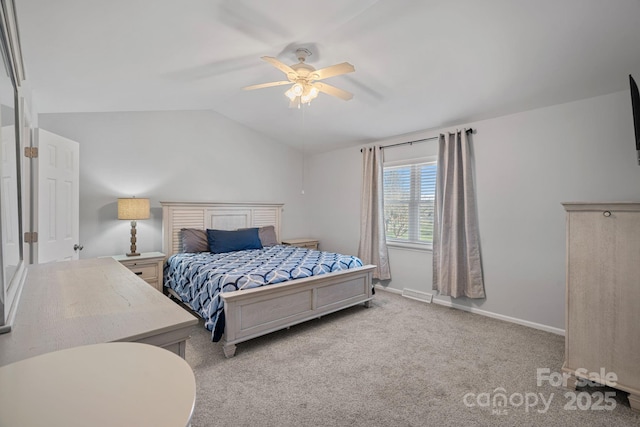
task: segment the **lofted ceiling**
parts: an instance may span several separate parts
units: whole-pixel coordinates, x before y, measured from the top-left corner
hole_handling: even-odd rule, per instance
[[[269,137],[305,150],[320,151],[369,142],[411,132],[460,124],[628,89],[628,73],[640,77],[640,0],[329,0],[319,1],[297,0],[15,0],[28,85],[33,91],[33,101],[39,113],[177,110],[212,110]],[[296,63],[295,48],[304,46],[313,53],[306,61],[318,69],[348,60],[356,69],[355,73],[329,78],[325,82],[355,94],[350,102],[322,94],[307,107],[289,110],[284,86],[248,91],[240,90],[245,86],[284,79],[285,75],[259,58],[271,55],[290,65]]]

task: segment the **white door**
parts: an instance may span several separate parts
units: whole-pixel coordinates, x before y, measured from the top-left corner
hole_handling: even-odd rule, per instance
[[[79,241],[79,143],[38,128],[38,259],[38,263],[78,259],[81,248]]]

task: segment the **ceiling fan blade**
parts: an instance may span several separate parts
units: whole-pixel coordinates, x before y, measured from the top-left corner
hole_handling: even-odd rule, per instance
[[[329,95],[337,97],[344,100],[349,100],[353,98],[353,94],[333,86],[329,85],[325,83],[314,83],[313,85],[321,92],[325,93]]]
[[[279,81],[277,82],[273,82],[267,83],[248,86],[243,88],[245,90],[252,90],[270,87],[279,86],[287,84],[291,84],[291,82],[289,81]]]
[[[320,80],[335,76],[353,72],[356,70],[353,65],[347,62],[342,63],[331,66],[314,71],[311,75],[311,80]]]
[[[276,58],[267,56],[264,56],[260,58],[269,63],[284,73],[291,79],[290,75],[293,75],[294,80],[297,75],[296,71],[289,66],[283,63]]]

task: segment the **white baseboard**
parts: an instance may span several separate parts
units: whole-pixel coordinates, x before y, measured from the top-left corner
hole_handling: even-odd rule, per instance
[[[548,332],[563,336],[565,335],[565,330],[538,323],[512,317],[503,315],[472,307],[463,306],[444,300],[433,298],[432,303],[465,311],[504,321],[521,325]],[[396,294],[402,295],[402,290],[387,287],[386,288],[378,284],[375,285],[376,290],[379,290]]]
[[[377,284],[373,286],[375,289],[400,295],[402,295],[402,291],[397,289],[388,287],[384,287],[378,284]]]

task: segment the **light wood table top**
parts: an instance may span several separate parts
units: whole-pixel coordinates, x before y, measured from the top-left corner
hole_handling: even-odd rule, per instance
[[[193,325],[199,323],[196,318],[149,285],[111,257],[28,266],[27,276],[19,303],[14,325],[10,333],[0,335],[0,366],[45,353],[83,345],[117,341],[143,342],[157,345],[159,336],[164,339],[161,344],[185,339]]]
[[[0,426],[45,426],[86,427],[118,426],[183,427],[189,424],[194,409],[196,388],[194,374],[187,362],[175,354],[159,347],[140,343],[104,343],[73,348],[45,354],[0,367]]]

